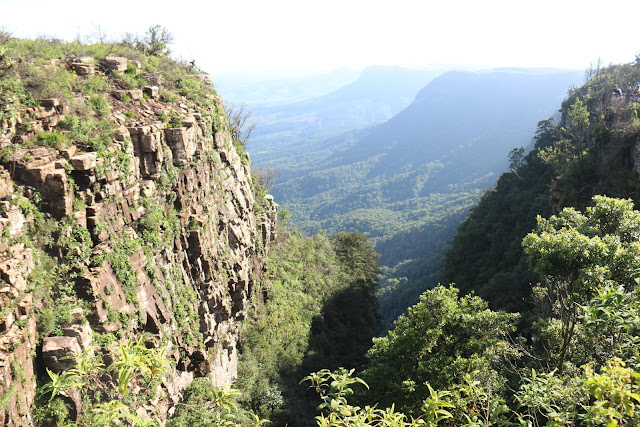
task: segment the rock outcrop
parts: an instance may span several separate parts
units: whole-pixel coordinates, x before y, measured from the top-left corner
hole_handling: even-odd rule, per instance
[[[211,100],[212,107],[200,109],[182,104],[178,107],[158,100],[158,88],[155,84],[138,91],[114,89],[111,120],[119,126],[111,142],[98,152],[85,145],[56,147],[25,144],[40,130],[56,131],[68,108],[56,99],[41,101],[37,108],[22,112],[17,119],[4,124],[0,138],[4,167],[0,169],[0,379],[0,397],[9,410],[0,412],[0,425],[30,425],[29,407],[33,403],[36,385],[34,371],[48,369],[58,372],[66,367],[75,355],[92,348],[94,334],[109,335],[117,342],[144,336],[149,346],[167,346],[174,363],[162,386],[167,398],[154,409],[163,414],[180,399],[179,393],[196,376],[209,376],[216,385],[230,384],[237,375],[237,338],[252,287],[264,271],[264,260],[270,241],[274,239],[276,205],[270,197],[254,200],[248,158],[233,142],[218,97]],[[30,286],[31,273],[38,264],[37,256],[27,243],[37,237],[33,208],[60,224],[45,252],[72,271],[74,293],[88,310],[75,310],[72,320],[55,335],[38,336],[34,311],[40,306]],[[91,76],[100,72],[90,58],[81,58],[68,65],[79,76]],[[106,71],[127,71],[127,58],[107,57],[99,65]],[[177,127],[158,119],[159,113],[171,113],[181,120]],[[125,108],[137,111],[135,120],[123,120]],[[40,341],[42,366],[36,365],[35,352]],[[257,218],[253,207],[258,203],[263,206]],[[143,91],[152,101],[144,102]]]

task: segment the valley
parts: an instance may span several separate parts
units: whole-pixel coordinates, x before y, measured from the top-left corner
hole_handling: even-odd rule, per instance
[[[584,72],[557,68],[507,68],[436,65],[415,69],[389,65],[337,69],[323,73],[253,73],[210,74],[170,52],[174,39],[168,29],[154,24],[144,33],[91,41],[16,37],[0,28],[0,426],[260,427],[445,426],[636,426],[640,424],[640,211],[640,54],[632,62],[605,66],[599,61]],[[286,52],[285,56],[319,54],[331,34],[323,33],[322,45]],[[279,47],[295,41],[288,30]],[[250,119],[259,124],[249,135]],[[348,54],[366,52],[363,45]]]
[[[415,99],[391,118],[379,117],[376,125],[360,117],[359,128],[337,136],[323,139],[313,130],[279,140],[282,132],[269,127],[256,129],[247,148],[256,167],[272,167],[276,175],[271,191],[282,206],[291,211],[293,223],[311,235],[323,229],[330,235],[341,230],[365,233],[381,254],[380,262],[386,268],[380,298],[387,326],[408,307],[416,302],[422,291],[437,284],[446,249],[468,211],[508,167],[507,154],[512,148],[530,146],[538,122],[552,116],[570,86],[583,77],[582,71],[504,69],[487,71],[445,71],[416,91]],[[340,95],[343,100],[331,106],[339,114],[351,102],[351,111],[363,107],[362,89],[352,96],[354,86],[368,88],[371,97],[388,98],[398,89],[387,80],[395,75],[388,72],[373,84],[370,69],[363,72],[366,85],[359,80],[323,98],[282,108],[284,118],[289,108],[302,113],[308,108],[324,120],[327,112],[317,106]],[[288,123],[292,129],[299,125],[293,117]],[[406,75],[395,71],[399,80],[407,80]],[[392,88],[380,94],[378,87]]]

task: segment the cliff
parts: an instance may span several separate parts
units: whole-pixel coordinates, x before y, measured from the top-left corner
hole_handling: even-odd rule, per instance
[[[104,56],[104,49],[94,48],[94,56],[79,57],[75,51],[91,47],[53,44],[56,53],[43,59],[35,48],[32,57],[24,53],[24,43],[12,39],[0,59],[4,82],[16,83],[0,87],[0,148],[1,152],[0,187],[0,425],[29,425],[34,422],[30,410],[36,398],[37,378],[48,380],[47,370],[60,374],[82,355],[99,356],[107,365],[123,355],[125,346],[136,342],[168,359],[161,381],[145,388],[133,380],[133,409],[139,417],[163,420],[180,398],[180,393],[195,377],[208,376],[217,386],[231,383],[237,375],[237,340],[253,285],[264,275],[264,260],[275,231],[276,204],[252,182],[249,157],[232,139],[222,105],[206,75],[173,61],[146,56],[125,45],[118,47],[120,56]],[[76,390],[63,395],[72,419],[80,414],[87,398]],[[95,379],[109,387],[104,376]]]

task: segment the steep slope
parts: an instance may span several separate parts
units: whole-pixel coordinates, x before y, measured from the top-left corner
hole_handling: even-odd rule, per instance
[[[388,122],[370,129],[327,141],[324,151],[304,153],[306,167],[278,170],[280,177],[273,189],[274,195],[292,212],[294,220],[305,230],[313,232],[323,229],[333,232],[339,230],[365,232],[376,244],[376,249],[382,253],[382,263],[389,267],[402,266],[391,274],[397,279],[388,284],[397,290],[412,288],[411,297],[402,298],[396,314],[406,307],[408,299],[415,301],[421,290],[435,282],[444,247],[453,236],[466,211],[494,181],[496,174],[507,168],[507,152],[514,147],[527,145],[538,121],[549,116],[563,98],[569,85],[580,78],[582,73],[571,71],[537,70],[499,70],[483,72],[450,72],[433,80],[418,95],[412,104]],[[383,312],[393,318],[385,301],[398,303],[398,297],[383,298]],[[308,146],[286,153],[294,158]],[[417,258],[425,258],[419,262],[408,262]],[[425,271],[425,259],[430,259]]]
[[[232,140],[220,101],[206,75],[193,74],[193,70],[163,57],[148,56],[124,43],[94,45],[10,39],[4,41],[0,64],[0,155],[0,230],[0,326],[0,425],[30,425],[34,416],[37,423],[68,422],[96,426],[95,416],[108,425],[127,414],[161,423],[194,377],[207,376],[217,385],[229,384],[237,375],[237,340],[252,288],[263,272],[264,259],[272,234],[276,206],[262,193],[253,194],[248,157]],[[106,411],[114,402],[121,404],[114,412]],[[31,407],[36,396],[43,400]]]
[[[447,257],[442,279],[443,283],[455,282],[460,289],[466,292],[473,291],[487,299],[493,308],[520,311],[532,309],[531,285],[540,280],[530,267],[521,246],[522,239],[536,225],[536,215],[547,217],[567,206],[582,208],[591,203],[591,198],[596,194],[633,199],[638,206],[640,188],[638,155],[640,148],[640,123],[637,118],[640,105],[632,100],[612,95],[614,86],[640,80],[640,62],[603,69],[582,87],[572,92],[563,105],[560,122],[546,121],[541,123],[537,133],[535,149],[517,170],[503,175],[494,190],[486,194],[461,225]]]

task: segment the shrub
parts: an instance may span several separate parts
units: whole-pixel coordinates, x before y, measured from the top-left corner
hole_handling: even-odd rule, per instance
[[[59,149],[63,149],[71,145],[71,141],[69,139],[65,134],[55,131],[45,131],[37,133],[35,138],[32,142],[37,145],[40,145]]]

